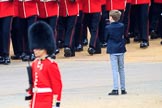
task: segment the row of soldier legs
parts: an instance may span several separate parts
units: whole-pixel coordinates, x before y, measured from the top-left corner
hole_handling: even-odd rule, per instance
[[[9,51],[10,53],[10,36],[11,36],[13,47],[14,52],[14,56],[11,56],[12,59],[21,59],[24,61],[33,60],[34,56],[28,45],[28,29],[31,24],[38,20],[43,20],[51,26],[54,31],[57,47],[56,54],[59,53],[59,48],[64,48],[64,57],[70,57],[75,56],[75,51],[83,51],[83,46],[89,44],[88,52],[90,55],[97,54],[101,54],[101,48],[106,46],[106,42],[104,38],[104,32],[105,26],[109,23],[107,19],[108,19],[108,13],[105,6],[103,4],[102,9],[102,13],[84,13],[80,10],[79,16],[75,16],[59,17],[55,16],[44,19],[38,18],[37,16],[33,16],[24,19],[16,17],[13,18],[11,17],[0,18],[0,64],[9,64],[10,62]],[[162,12],[162,5],[153,3],[151,7],[147,4],[135,5],[127,4],[125,11],[121,10],[123,16],[120,21],[125,24],[125,32],[124,36],[126,40],[126,43],[131,43],[129,38],[133,36],[135,42],[140,42],[140,48],[147,48],[149,45],[149,34],[151,35],[151,39],[156,39],[154,38],[162,37],[162,31],[160,30],[162,27],[162,19],[160,15]],[[90,39],[88,42],[87,35],[87,28],[89,29],[90,35]],[[149,25],[150,22],[150,27]]]

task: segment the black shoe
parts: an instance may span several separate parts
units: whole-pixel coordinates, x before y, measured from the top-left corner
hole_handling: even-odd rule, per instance
[[[113,90],[107,95],[118,95],[118,90]]]
[[[86,46],[88,45],[88,40],[86,39],[83,40],[83,45]]]
[[[21,58],[21,56],[19,55],[18,55],[11,56],[11,59],[14,60],[20,60]]]
[[[101,49],[97,50],[96,49],[94,54],[101,54]]]
[[[34,54],[30,54],[32,55],[26,55],[21,58],[23,62],[24,61],[33,61],[35,58]]]
[[[57,48],[55,52],[55,56],[56,55],[61,51]]]
[[[121,93],[122,95],[127,94],[126,90],[121,90]]]
[[[75,51],[76,51],[78,52],[83,51],[83,46],[80,44],[76,47]]]
[[[142,41],[140,44],[140,48],[147,48],[149,45],[149,43],[147,42]]]
[[[105,42],[101,42],[103,43],[100,43],[101,48],[103,48],[107,47],[107,43]]]
[[[32,54],[30,56],[30,61],[34,61],[35,60],[35,56],[36,55]]]
[[[92,55],[96,52],[95,51],[93,48],[89,47],[88,49],[88,53],[91,55]]]
[[[64,42],[60,40],[58,42],[58,48],[63,48],[64,46]]]
[[[69,47],[65,47],[64,50],[64,57],[71,57],[72,53],[70,48]]]
[[[125,43],[128,44],[130,43],[130,39],[129,38],[125,38]]]
[[[20,56],[21,60],[25,55],[26,57],[26,53],[22,53]]]
[[[4,64],[4,60],[5,62],[4,58],[5,57],[0,56],[0,64]]]
[[[10,58],[8,57],[4,57],[4,64],[7,65],[11,63]]]
[[[21,58],[23,62],[24,61],[29,61],[30,59],[30,55],[26,55]]]
[[[158,37],[157,33],[153,30],[152,32],[151,30],[150,37],[152,39],[157,39]]]
[[[49,56],[53,59],[56,59],[56,54],[54,53]]]
[[[140,36],[135,36],[134,38],[134,42],[140,42],[142,40],[138,37]]]

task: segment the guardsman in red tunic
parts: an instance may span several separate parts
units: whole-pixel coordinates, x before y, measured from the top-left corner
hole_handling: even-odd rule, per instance
[[[149,45],[149,37],[148,39],[149,33],[149,26],[148,22],[149,10],[150,0],[132,0],[132,9],[133,7],[135,12],[134,13],[133,12],[134,16],[133,22],[137,24],[137,28],[136,28],[138,32],[139,36],[138,35],[138,39],[136,39],[137,37],[135,39],[135,40],[139,40],[141,41],[140,46],[140,48],[147,48]]]
[[[60,12],[59,10],[60,15],[58,23],[58,35],[59,41],[64,41],[64,57],[70,57],[75,56],[75,50],[74,46],[75,48],[74,37],[75,27],[77,20],[77,15],[79,15],[79,5],[77,0],[60,0]]]
[[[16,60],[21,59],[21,56],[23,52],[23,36],[22,38],[23,34],[21,34],[20,29],[22,25],[20,24],[19,11],[18,4],[18,0],[14,0],[14,15],[12,23],[11,36],[13,48],[14,54],[15,55],[11,56],[11,59]]]
[[[59,14],[59,4],[58,0],[37,0],[38,7],[39,13],[38,20],[42,20],[48,23],[52,28],[54,32],[56,40],[57,40],[57,33],[56,29],[57,23],[58,19],[57,21]],[[59,53],[58,47],[54,53]]]
[[[9,64],[10,62],[9,54],[10,50],[10,33],[12,18],[14,14],[14,4],[13,0],[0,0],[0,64]]]
[[[160,15],[162,12],[162,0],[153,0],[151,3],[150,11],[149,15],[150,14],[149,18],[150,16],[150,20],[149,24],[150,22],[150,27],[149,31],[150,33],[150,37],[151,39],[155,39],[159,37],[160,36],[161,38],[162,34],[160,33],[161,31],[161,26],[160,28],[161,22],[161,15]]]
[[[52,28],[45,22],[41,21],[39,21],[30,26],[29,31],[29,41],[30,49],[33,50],[34,54],[35,54],[36,58],[32,63],[32,86],[32,90],[28,91],[32,96],[32,100],[29,102],[31,103],[30,108],[60,108],[60,104],[62,91],[62,83],[60,71],[58,65],[55,60],[50,57],[51,53],[52,55],[54,50],[55,52],[55,40]]]
[[[91,35],[89,45],[88,52],[90,55],[97,54],[101,54],[101,48],[98,36],[99,28],[99,24],[101,16],[101,7],[102,1],[100,0],[81,0],[83,1],[83,5],[84,19],[84,26],[87,26],[89,29]]]
[[[30,25],[34,23],[37,20],[38,10],[37,4],[35,0],[19,0],[18,4],[19,12],[19,16],[21,19],[21,25],[24,25],[22,26],[20,31],[23,32],[20,34],[23,34],[23,37],[24,41],[23,39],[24,44],[23,42],[24,46],[23,45],[24,52],[23,50],[24,54],[22,58],[22,61],[34,60],[32,59],[34,58],[32,53],[29,48],[28,42],[28,38],[27,34],[28,35],[27,31]]]

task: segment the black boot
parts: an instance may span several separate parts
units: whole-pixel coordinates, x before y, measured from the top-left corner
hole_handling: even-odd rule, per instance
[[[5,58],[4,56],[4,64],[7,65],[11,63],[10,59],[7,55]]]
[[[88,48],[88,52],[91,56],[92,55],[95,53],[95,49],[91,47]]]
[[[140,44],[140,48],[147,48],[149,46],[149,42],[145,41],[142,41]]]

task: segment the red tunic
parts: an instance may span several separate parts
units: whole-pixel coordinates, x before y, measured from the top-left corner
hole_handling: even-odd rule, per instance
[[[19,11],[18,6],[18,0],[14,0],[14,17],[18,17],[19,16],[19,12],[17,11]]]
[[[60,0],[60,8],[59,6],[60,11],[58,12],[60,12],[60,16],[66,17],[67,16],[72,16],[80,14],[79,13],[79,5],[77,1],[75,2],[70,2],[70,0]]]
[[[150,2],[150,0],[132,0],[133,1],[130,3],[134,4],[138,4],[136,5],[141,4],[149,4]]]
[[[32,99],[31,108],[52,108],[53,96],[58,94],[57,101],[60,101],[61,100],[62,84],[60,72],[57,63],[52,59],[48,58],[43,60],[36,59],[32,64],[32,69],[33,85],[33,95]],[[36,87],[37,89],[36,91],[35,89]],[[34,91],[35,90],[35,93]]]
[[[92,13],[101,12],[101,10],[102,0],[83,0],[83,12],[86,13]]]
[[[83,10],[83,0],[78,0],[79,6],[79,10]]]
[[[155,3],[162,3],[162,0],[154,0]]]
[[[126,4],[125,0],[106,0],[106,8],[108,11],[113,10],[124,10],[126,5]]]
[[[101,4],[104,5],[106,4],[106,0],[101,0]]]
[[[3,1],[0,1],[0,18],[11,16],[15,15],[14,14],[14,2],[10,2],[5,0],[6,1],[1,0]]]
[[[132,0],[128,0],[125,2],[130,3],[131,3]]]
[[[18,6],[19,8],[19,17],[22,18],[26,18],[36,15],[38,15],[38,8],[35,0],[26,0],[25,2],[21,0],[19,0]]]
[[[38,2],[36,3],[38,3],[39,17],[41,18],[45,18],[54,16],[58,16],[59,14],[59,7],[58,2],[53,1],[43,2],[42,0],[38,0]]]

